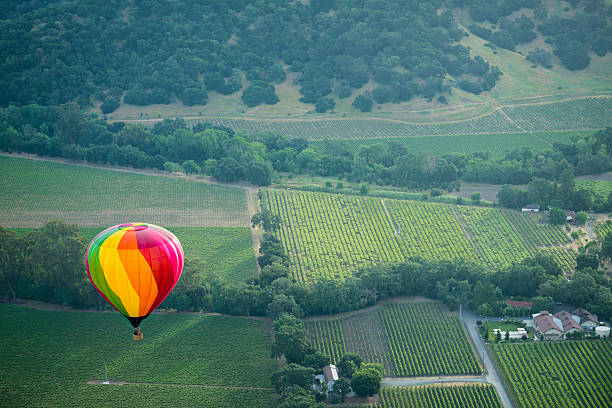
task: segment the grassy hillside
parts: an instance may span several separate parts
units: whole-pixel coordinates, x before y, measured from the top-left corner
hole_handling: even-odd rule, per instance
[[[145,338],[141,343],[131,340],[131,326],[117,313],[71,312],[45,312],[12,305],[0,305],[0,342],[3,352],[0,356],[0,405],[10,407],[122,406],[129,407],[166,406],[185,407],[189,406],[220,407],[226,408],[271,407],[276,405],[273,390],[249,388],[270,387],[269,377],[275,368],[275,362],[269,359],[270,340],[268,330],[264,322],[244,318],[197,315],[151,315],[143,324]],[[87,384],[92,380],[104,380],[104,364],[108,366],[109,380],[142,383],[138,385],[107,386]],[[241,388],[206,388],[214,386]]]
[[[3,176],[0,182],[0,225],[16,227],[38,226],[51,219],[63,219],[68,222],[86,226],[112,225],[129,221],[143,221],[166,226],[249,226],[245,190],[241,188],[198,182],[191,179],[148,175],[10,157],[0,157],[0,172]]]

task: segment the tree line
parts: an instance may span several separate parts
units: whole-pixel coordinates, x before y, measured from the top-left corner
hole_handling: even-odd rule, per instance
[[[271,233],[265,233],[258,259],[262,273],[239,284],[226,283],[212,273],[205,274],[201,260],[188,258],[179,284],[163,303],[162,307],[184,310],[203,310],[235,315],[249,315],[277,317],[287,312],[298,317],[331,314],[361,309],[388,297],[418,295],[440,300],[453,309],[470,301],[474,309],[489,314],[498,315],[504,312],[504,298],[511,297],[530,299],[540,296],[586,308],[604,318],[612,317],[612,301],[611,284],[599,266],[612,257],[612,236],[600,243],[595,242],[582,249],[577,258],[577,270],[569,282],[554,260],[544,254],[526,259],[520,263],[491,270],[461,259],[446,261],[411,258],[401,263],[368,267],[355,271],[354,275],[342,281],[321,279],[308,284],[291,280],[287,257],[281,242]],[[55,221],[19,237],[9,229],[0,229],[0,297],[33,299],[84,308],[98,308],[106,306],[88,281],[83,258],[87,244],[78,232],[78,227]]]
[[[33,104],[20,107],[12,105],[7,108],[0,108],[0,151],[22,152],[140,168],[152,168],[169,171],[181,171],[190,174],[206,174],[224,182],[246,180],[257,185],[269,185],[276,173],[305,174],[343,178],[356,183],[367,183],[421,189],[435,187],[452,191],[457,185],[458,180],[496,184],[526,184],[541,178],[553,183],[561,181],[562,175],[569,170],[575,175],[600,173],[612,169],[612,127],[576,139],[569,143],[555,143],[552,149],[536,153],[526,147],[509,150],[502,158],[494,158],[490,152],[448,153],[440,157],[409,151],[407,147],[395,142],[381,143],[361,147],[355,154],[341,143],[324,145],[319,148],[310,147],[307,139],[290,137],[269,132],[250,134],[203,122],[188,125],[183,119],[166,119],[156,123],[152,128],[120,122],[111,123],[92,115],[84,115],[77,104],[72,102],[55,107]],[[594,204],[603,200],[595,197],[587,198],[575,196],[574,201],[586,200]],[[590,205],[579,205],[580,209],[591,209]]]

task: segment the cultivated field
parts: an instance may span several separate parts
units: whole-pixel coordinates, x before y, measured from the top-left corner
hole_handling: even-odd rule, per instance
[[[386,305],[376,311],[368,311],[337,319],[307,321],[306,325],[309,330],[313,344],[320,351],[329,355],[333,362],[337,362],[345,352],[356,352],[367,362],[381,363],[387,376],[481,375],[481,369],[463,328],[457,316],[448,313],[436,302],[425,303],[406,303]]]
[[[590,189],[601,196],[605,199],[607,199],[609,195],[612,191],[612,181],[600,180],[586,180],[576,179],[576,187],[581,188]]]
[[[402,387],[382,388],[380,395],[381,401],[373,406],[376,408],[446,408],[450,407],[457,408],[501,408],[501,404],[493,385],[450,385],[448,386],[434,386]]]
[[[399,262],[414,256],[433,259],[449,259],[462,258],[478,262],[491,268],[516,262],[540,252],[549,253],[568,272],[574,268],[573,252],[564,246],[570,241],[561,228],[544,222],[541,216],[489,208],[409,201],[294,191],[265,190],[263,205],[282,217],[282,227],[278,233],[289,256],[293,276],[300,281],[311,281],[318,278],[343,279],[359,268],[373,264]]]
[[[195,406],[229,408],[273,407],[278,404],[268,379],[277,365],[269,357],[270,339],[268,329],[263,322],[245,318],[184,314],[172,315],[152,314],[142,325],[147,342],[136,343],[132,339],[131,325],[118,313],[72,312],[45,312],[12,305],[0,305],[0,344],[3,351],[0,355],[0,406],[15,407],[50,406],[64,407],[71,406],[129,407],[140,406]],[[110,382],[126,382],[139,384],[109,385],[88,384],[88,381],[103,381],[106,363]]]
[[[491,134],[481,134],[446,136],[401,137],[393,138],[333,139],[310,141],[310,146],[315,147],[324,152],[329,149],[346,151],[357,154],[362,146],[368,146],[379,143],[385,145],[392,142],[405,146],[411,152],[426,153],[436,156],[442,156],[453,152],[467,154],[475,152],[491,152],[494,157],[503,157],[507,151],[522,147],[528,147],[535,152],[540,152],[552,148],[552,144],[556,142],[569,143],[572,138],[594,133],[590,131],[535,132]]]
[[[0,156],[0,225],[12,227],[36,227],[49,220],[58,219],[84,226],[112,225],[129,221],[144,221],[165,226],[249,226],[245,189],[206,183],[183,178],[149,175],[58,163]]]
[[[309,118],[268,119],[261,117],[248,118],[243,116],[229,117],[216,116],[191,119],[192,123],[207,122],[249,132],[258,132],[269,131],[314,140],[333,139],[337,138],[345,139],[390,138],[428,136],[490,134],[525,132],[597,129],[612,125],[612,97],[595,98],[587,97],[558,102],[540,103],[530,103],[502,106],[474,118],[444,122],[414,122],[394,119],[376,118]]]
[[[601,408],[612,407],[612,343],[609,339],[595,341],[576,341],[542,342],[519,344],[500,344],[495,347],[495,352],[498,356],[502,367],[510,382],[521,408],[551,407],[566,408]]]

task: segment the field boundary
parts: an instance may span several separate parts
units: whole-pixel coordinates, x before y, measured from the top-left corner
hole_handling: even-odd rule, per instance
[[[134,385],[159,386],[182,387],[212,388],[223,389],[253,390],[274,391],[276,390],[272,387],[257,387],[241,386],[219,385],[197,384],[168,383],[140,382],[116,381],[111,381],[107,384],[106,384],[101,380],[88,380],[86,384],[93,385],[107,385],[113,386]]]
[[[592,95],[579,95],[569,96],[570,94],[537,95],[531,97],[510,99],[497,101],[499,104],[486,112],[468,118],[445,121],[410,121],[402,119],[373,116],[324,117],[307,117],[311,114],[300,114],[292,115],[290,119],[282,115],[273,115],[251,114],[247,113],[241,114],[237,114],[230,112],[213,114],[198,116],[192,116],[170,115],[174,118],[180,118],[190,121],[203,121],[216,118],[235,119],[258,121],[289,122],[296,121],[304,121],[309,122],[333,120],[367,120],[390,121],[396,123],[415,125],[437,125],[442,124],[457,123],[469,120],[478,119],[491,114],[498,110],[510,107],[553,104],[590,98],[599,99],[612,97],[612,90],[611,93],[599,93]],[[436,112],[450,111],[457,110],[468,107],[495,104],[495,102],[471,102],[471,103],[447,107],[387,112],[391,114],[400,112],[409,113]],[[157,118],[135,119],[116,118],[110,119],[109,122],[143,123],[143,124],[160,122],[168,118],[161,118]],[[551,101],[544,100],[536,101],[528,101],[532,99],[543,99],[545,98],[559,98]],[[507,103],[512,101],[517,101],[521,103]]]

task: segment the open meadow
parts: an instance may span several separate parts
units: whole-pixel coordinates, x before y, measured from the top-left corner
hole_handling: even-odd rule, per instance
[[[3,351],[0,355],[0,406],[13,407],[49,406],[129,407],[155,406],[229,408],[276,407],[276,398],[269,379],[277,364],[269,358],[270,340],[269,328],[266,322],[246,318],[189,314],[153,314],[142,324],[147,342],[133,342],[130,324],[117,313],[41,311],[21,306],[0,304],[0,345]],[[126,383],[121,385],[88,384],[88,382],[100,382],[105,380],[105,363],[108,368],[108,378],[111,383]]]
[[[452,375],[480,375],[482,371],[463,326],[456,315],[450,314],[437,302],[387,304],[378,309],[366,311],[338,319],[308,320],[306,324],[313,344],[317,350],[329,355],[333,362],[338,362],[345,352],[356,352],[367,362],[383,364],[384,376],[395,377]]]
[[[263,204],[283,219],[279,234],[290,260],[293,276],[300,281],[311,281],[320,277],[335,279],[343,279],[359,268],[374,264],[400,262],[414,256],[430,259],[449,259],[461,258],[477,262],[491,268],[517,262],[541,252],[551,255],[565,271],[570,272],[574,267],[573,251],[565,246],[571,241],[560,227],[549,224],[540,215],[526,215],[515,211],[404,200],[397,200],[295,191],[265,190]]]
[[[533,408],[545,406],[563,408],[607,408],[612,407],[612,349],[612,342],[608,340],[580,341],[566,341],[555,342],[540,342],[520,344],[499,344],[494,349],[517,400],[520,405],[516,408]]]
[[[0,180],[0,225],[14,227],[36,227],[49,220],[58,219],[84,226],[112,225],[132,221],[146,221],[154,224],[170,226],[249,226],[245,188],[200,182],[187,178],[152,175],[12,157],[0,156],[0,172],[3,176]]]

